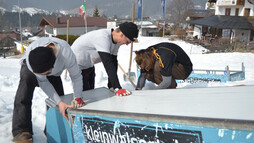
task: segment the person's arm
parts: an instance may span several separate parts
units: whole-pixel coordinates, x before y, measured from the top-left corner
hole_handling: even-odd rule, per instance
[[[62,100],[61,99],[57,93],[53,86],[48,80],[45,75],[41,75],[35,74],[36,75],[39,87],[44,91],[46,95],[54,101],[57,103],[55,104],[60,104],[58,103]]]
[[[76,58],[74,54],[69,47],[63,49],[63,53],[64,63],[68,71],[72,81],[73,87],[73,93],[74,97],[73,104],[73,108],[78,108],[84,106],[85,104],[82,99],[82,95],[83,85],[81,71],[77,63]]]
[[[140,90],[145,86],[145,82],[146,78],[145,77],[145,73],[140,70],[140,76],[139,76],[136,88],[136,90]]]
[[[68,71],[71,79],[72,81],[73,87],[74,97],[79,98],[83,97],[82,96],[83,85],[81,71],[77,63],[76,58],[74,54],[70,48],[71,47],[65,47],[67,48],[62,48],[62,54],[64,61],[65,67]]]
[[[103,52],[98,52],[101,58],[101,60],[104,66],[109,78],[111,84],[114,89],[116,95],[119,96],[126,96],[131,94],[131,92],[125,89],[121,89],[123,88],[120,86],[119,80],[117,74],[117,66],[118,68],[117,56],[110,55],[109,53]]]
[[[64,116],[63,117],[67,119],[67,115],[66,115],[65,111],[67,108],[71,108],[72,106],[67,104],[62,101],[61,100],[61,99],[55,90],[52,84],[46,79],[45,80],[39,79],[37,78],[38,83],[40,87],[45,93],[49,98],[53,99],[53,101],[55,101],[59,108],[60,113]]]
[[[165,89],[171,85],[172,76],[162,76],[162,82],[155,88],[158,89]]]
[[[116,89],[116,88],[121,89],[122,87],[120,85],[119,80],[117,74],[117,58],[112,58],[112,57],[109,53],[103,52],[98,52],[100,56],[102,62],[106,71],[113,88]]]
[[[72,108],[72,106],[67,104],[62,101],[60,101],[58,105],[59,106],[59,110],[60,112],[66,120],[68,120],[67,116],[65,112],[68,108]]]

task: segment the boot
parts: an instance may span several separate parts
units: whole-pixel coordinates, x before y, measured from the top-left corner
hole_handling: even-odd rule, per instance
[[[18,134],[13,138],[13,142],[18,143],[33,143],[32,134],[28,132],[23,132]]]

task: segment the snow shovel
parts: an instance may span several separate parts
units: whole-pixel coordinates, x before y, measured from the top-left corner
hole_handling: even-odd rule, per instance
[[[120,64],[118,63],[119,68],[121,69],[124,74],[125,77],[131,82],[132,86],[136,89],[136,86],[133,82],[128,75],[124,70]]]
[[[136,81],[136,76],[135,72],[131,72],[131,67],[132,59],[133,45],[133,41],[131,44],[130,58],[129,65],[128,73],[126,73],[128,76],[132,81]],[[124,81],[128,81],[127,76],[123,75],[124,79]]]
[[[131,68],[132,58],[133,46],[133,42],[131,42],[130,57],[129,66],[128,73],[127,74],[130,80],[135,81],[136,80],[136,76],[135,72],[131,72]],[[134,22],[135,7],[135,4],[133,4],[132,11],[132,22]],[[123,75],[125,81],[129,80],[127,78],[127,76]]]

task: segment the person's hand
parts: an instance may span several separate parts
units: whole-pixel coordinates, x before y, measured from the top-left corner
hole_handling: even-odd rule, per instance
[[[67,121],[68,119],[66,113],[65,114],[66,109],[73,107],[72,106],[65,103],[61,101],[60,101],[58,105],[59,107],[60,112]]]
[[[132,93],[128,90],[124,89],[119,89],[116,91],[116,95],[119,96],[127,96],[131,94]]]
[[[72,107],[76,109],[77,108],[79,108],[85,105],[85,101],[84,103],[83,100],[80,98],[74,98],[76,99],[72,101]]]

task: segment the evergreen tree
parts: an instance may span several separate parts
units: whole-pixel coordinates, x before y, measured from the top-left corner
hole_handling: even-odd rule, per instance
[[[100,17],[98,8],[96,7],[93,14],[93,17]]]

